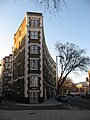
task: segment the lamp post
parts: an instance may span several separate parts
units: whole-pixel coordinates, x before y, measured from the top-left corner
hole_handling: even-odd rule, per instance
[[[64,57],[62,56],[56,56],[56,92],[58,89],[58,57],[64,59]]]
[[[88,93],[90,94],[90,71],[89,69],[88,73],[89,79],[88,77],[89,89]]]
[[[2,86],[0,82],[0,103],[1,103],[2,91]],[[1,68],[0,70],[0,79],[1,77]],[[1,67],[3,65],[1,64],[0,64]],[[1,79],[0,81],[1,83]]]
[[[58,84],[58,57],[60,56],[56,56],[56,90],[57,92]]]

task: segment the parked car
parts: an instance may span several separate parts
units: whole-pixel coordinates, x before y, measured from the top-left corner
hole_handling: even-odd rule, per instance
[[[90,94],[87,94],[87,98],[90,98]]]
[[[83,98],[90,98],[90,94],[81,94],[80,96]]]
[[[71,92],[70,95],[70,96],[74,97],[72,96],[75,96],[75,93]]]
[[[57,95],[56,94],[55,99],[58,100],[59,103],[60,95]]]
[[[83,93],[79,95],[83,98],[86,98],[86,94]]]
[[[68,98],[67,95],[62,95],[58,98],[58,102],[68,102]]]

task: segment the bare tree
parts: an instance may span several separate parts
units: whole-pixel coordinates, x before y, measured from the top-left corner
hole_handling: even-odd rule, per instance
[[[40,4],[44,5],[45,10],[49,10],[51,13],[51,11],[56,12],[62,11],[62,6],[65,5],[66,5],[65,2],[65,0],[37,0],[39,4]]]
[[[67,77],[67,78],[64,82],[62,86],[63,90],[63,93],[67,94],[65,93],[70,94],[70,92],[75,92],[76,86],[75,82],[74,84],[73,81],[71,78]]]
[[[61,71],[60,69],[61,73],[60,71],[60,77],[58,81],[58,85],[57,94],[59,93],[60,88],[66,79],[69,74],[73,71],[77,71],[81,69],[83,70],[81,71],[86,71],[88,66],[89,64],[90,66],[90,58],[86,56],[86,52],[85,49],[80,49],[79,46],[74,45],[76,44],[68,43],[68,42],[64,44],[60,42],[58,42],[54,45],[56,46],[56,50],[58,51],[58,54],[60,58],[60,63]]]
[[[62,11],[62,7],[65,6],[66,8],[66,4],[65,0],[28,0],[28,2],[35,2],[33,3],[43,8],[44,11],[48,11],[48,12],[53,14],[56,13],[54,14],[61,12]],[[15,0],[15,4],[17,1],[17,0]],[[20,1],[22,0],[19,0]]]

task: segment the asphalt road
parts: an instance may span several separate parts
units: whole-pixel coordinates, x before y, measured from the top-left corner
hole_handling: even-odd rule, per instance
[[[80,110],[76,111],[77,110],[13,110],[15,111],[7,110],[0,110],[0,120],[90,120],[90,110],[84,110],[86,111],[82,110],[84,111]]]
[[[82,98],[79,96],[75,96],[73,97],[69,96],[68,98],[68,102],[64,103],[60,105],[46,106],[18,106],[13,103],[7,103],[9,102],[4,103],[0,103],[0,110],[90,110],[90,100],[83,98]]]
[[[58,105],[50,106],[31,106],[33,107],[29,106],[18,106],[13,103],[3,102],[5,103],[0,103],[0,120],[30,120],[28,119],[35,120],[90,120],[90,100],[89,100],[82,98],[78,97],[80,96],[75,96],[73,97],[68,97],[68,102]]]
[[[72,96],[68,97],[68,103],[71,107],[75,108],[79,109],[77,108],[85,110],[90,110],[90,99],[84,98],[82,98],[79,96],[70,97]]]

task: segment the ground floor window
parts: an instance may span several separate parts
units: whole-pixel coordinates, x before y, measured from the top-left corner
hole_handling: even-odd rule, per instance
[[[38,103],[38,92],[36,91],[30,91],[30,103]]]

